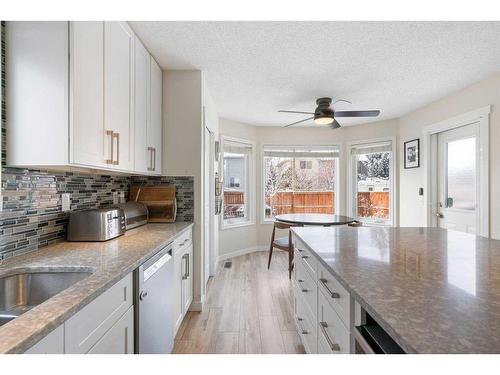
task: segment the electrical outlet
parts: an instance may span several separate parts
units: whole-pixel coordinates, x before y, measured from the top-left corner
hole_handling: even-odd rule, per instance
[[[62,195],[61,193],[62,211],[65,212],[66,212],[70,210],[71,198],[71,194],[67,193],[63,193]]]

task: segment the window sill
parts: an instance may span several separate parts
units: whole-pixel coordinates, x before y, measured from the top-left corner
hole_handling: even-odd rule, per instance
[[[231,224],[222,224],[221,230],[227,230],[237,228],[245,227],[250,226],[254,226],[256,222],[250,221],[247,222]]]

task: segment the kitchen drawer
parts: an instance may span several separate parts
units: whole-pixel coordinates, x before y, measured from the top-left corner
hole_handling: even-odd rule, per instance
[[[65,353],[87,353],[123,315],[132,305],[132,273],[130,273],[66,321],[65,326]]]
[[[318,293],[318,321],[317,328],[318,342],[320,342],[321,347],[333,354],[346,354],[350,353],[350,333],[346,328],[338,315],[327,300],[323,293]]]
[[[315,281],[310,274],[306,271],[305,266],[303,262],[300,261],[295,264],[295,278],[296,286],[295,293],[303,298],[308,308],[313,316],[316,316],[317,310],[317,297],[318,289]]]
[[[318,268],[318,288],[324,295],[329,303],[330,303],[337,313],[346,327],[349,328],[351,320],[351,298],[349,293],[323,265],[319,263]]]
[[[192,242],[192,229],[190,228],[178,236],[173,242],[173,251],[174,253],[189,246]]]
[[[310,250],[306,248],[306,247],[299,239],[295,237],[294,240],[294,250],[295,248],[294,258],[296,261],[301,260],[305,266],[305,267],[314,279],[316,279],[317,267],[318,266],[317,261],[315,257]]]
[[[295,320],[298,332],[305,350],[308,354],[317,354],[317,335],[316,318],[311,315],[310,311],[301,295],[295,295]]]

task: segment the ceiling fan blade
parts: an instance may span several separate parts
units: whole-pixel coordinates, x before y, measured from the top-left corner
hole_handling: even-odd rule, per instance
[[[313,117],[308,118],[292,123],[285,126],[283,127],[287,127],[300,123],[313,119],[314,119],[314,115]]]
[[[334,116],[337,117],[375,117],[379,115],[381,111],[377,110],[365,110],[363,111],[339,111],[334,112]]]
[[[314,114],[314,112],[308,112],[296,111],[282,110],[278,110],[278,112],[285,113],[290,113],[307,114]]]
[[[333,122],[334,123],[332,123],[328,126],[332,129],[336,129],[341,127],[341,126],[336,120],[335,118]]]

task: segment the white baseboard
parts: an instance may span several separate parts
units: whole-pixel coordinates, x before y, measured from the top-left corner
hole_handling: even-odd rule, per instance
[[[218,256],[217,259],[217,264],[224,260],[238,256],[239,256],[255,252],[263,251],[267,251],[268,247],[265,245],[262,245],[258,246],[254,246],[242,249]]]
[[[194,311],[199,312],[203,311],[205,296],[202,296],[200,301],[192,301],[188,310],[190,311]]]

